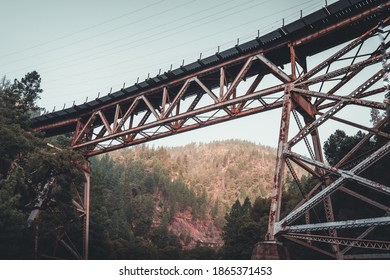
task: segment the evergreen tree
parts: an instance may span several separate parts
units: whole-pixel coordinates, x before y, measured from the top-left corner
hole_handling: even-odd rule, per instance
[[[254,221],[251,216],[252,208],[249,198],[246,198],[243,204],[238,200],[234,203],[229,214],[225,215],[226,223],[223,229],[222,235],[224,242],[224,246],[222,250],[223,257],[227,259],[250,259],[254,246],[259,240],[260,224]]]
[[[324,143],[324,153],[329,164],[334,165],[342,159],[365,135],[360,131],[356,135],[352,136],[348,136],[344,131],[340,130],[336,130]],[[361,150],[360,153],[362,153],[370,148],[368,146],[365,150]]]
[[[58,240],[58,236],[63,236],[66,231],[73,230],[72,222],[77,223],[77,217],[71,202],[71,185],[76,186],[82,183],[82,174],[75,163],[83,161],[80,157],[65,147],[53,148],[47,145],[48,141],[55,142],[55,139],[45,141],[29,130],[29,121],[32,114],[37,114],[39,109],[35,102],[42,91],[40,87],[41,78],[37,72],[33,71],[19,81],[15,79],[13,83],[7,82],[4,77],[1,82],[0,91],[0,204],[1,211],[0,242],[1,258],[28,258],[39,257],[33,250],[36,236],[40,247],[53,246]]]

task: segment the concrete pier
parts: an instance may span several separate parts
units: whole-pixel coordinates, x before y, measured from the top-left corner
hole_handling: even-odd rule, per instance
[[[263,241],[256,244],[254,249],[253,250],[251,259],[254,260],[285,260],[290,259],[289,254],[287,248],[283,247],[282,243],[274,241]]]

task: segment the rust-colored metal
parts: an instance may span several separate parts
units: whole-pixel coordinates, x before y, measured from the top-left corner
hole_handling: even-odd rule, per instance
[[[284,72],[280,69],[272,62],[263,55],[261,54],[255,56],[267,66],[271,69],[272,73],[283,82],[287,83],[292,81],[290,77]]]
[[[272,190],[271,202],[268,227],[267,240],[275,240],[275,231],[274,227],[276,221],[277,223],[280,219],[281,202],[282,196],[284,175],[285,163],[285,149],[287,149],[286,143],[287,144],[290,121],[290,117],[292,105],[291,95],[289,91],[287,91],[284,96],[284,99],[282,113],[277,151],[276,166],[275,168],[274,183]]]
[[[369,16],[374,13],[377,13],[379,9],[386,9],[390,7],[390,3],[388,2],[379,7],[372,8],[355,16],[349,18],[331,26],[314,33],[309,36],[300,39],[293,42],[292,45],[294,46],[306,43],[306,42],[311,41],[315,38],[320,37],[326,34],[341,28],[358,20]]]
[[[194,110],[190,112],[186,112],[172,115],[164,116],[160,119],[147,124],[143,123],[130,129],[122,127],[133,112],[135,108],[134,104],[139,102],[139,98],[136,98],[131,106],[119,123],[116,131],[111,134],[107,134],[100,138],[87,141],[89,142],[80,141],[87,129],[83,129],[79,135],[75,135],[77,141],[73,148],[77,149],[92,144],[103,142],[136,132],[166,125],[180,120],[207,113],[212,112],[216,110],[223,109],[229,106],[249,100],[273,94],[284,89],[286,85],[280,85],[264,90],[258,91],[248,95],[243,96],[239,96],[234,99],[220,102],[216,104],[211,104]],[[259,111],[271,110],[280,107],[281,102],[272,102],[274,103],[269,103],[265,106],[260,105],[258,108]],[[241,112],[237,113],[233,116],[229,116],[228,119],[234,117],[234,118],[255,113],[257,111],[255,110],[246,109]],[[172,112],[175,107],[171,106],[171,108],[165,112],[165,115]],[[179,97],[175,102],[177,106],[179,103]],[[207,122],[203,125],[209,125]],[[91,155],[88,151],[87,155]],[[275,106],[276,103],[279,106]],[[184,92],[180,94],[184,94]]]
[[[185,119],[194,118],[198,120],[196,123],[183,126],[179,128],[171,127],[170,128],[168,123],[169,130],[155,135],[139,139],[135,139],[135,135],[144,129],[139,128],[135,128],[130,130],[126,133],[121,133],[120,137],[127,136],[128,137],[125,142],[114,146],[107,147],[103,147],[98,150],[92,150],[88,151],[88,156],[93,156],[108,152],[127,147],[136,145],[163,138],[173,135],[220,123],[228,121],[232,119],[236,119],[271,110],[277,109],[282,107],[283,102],[278,102],[265,106],[261,106],[238,113],[233,116],[229,116],[229,115],[205,121],[200,120],[197,117],[187,113]],[[101,140],[91,140],[90,142],[74,147],[77,148],[87,147],[93,144],[98,144]],[[146,129],[150,128],[154,128],[156,126],[146,126],[146,125],[142,127]],[[162,122],[158,127],[167,127]],[[170,118],[177,121],[182,118]]]
[[[38,131],[44,131],[42,132],[52,129],[60,128],[64,126],[75,124],[78,122],[79,118],[73,118],[66,120],[57,122],[52,124],[44,125],[38,127],[33,130]]]

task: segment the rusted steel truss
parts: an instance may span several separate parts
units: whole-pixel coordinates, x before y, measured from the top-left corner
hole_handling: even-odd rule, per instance
[[[299,236],[290,234],[297,232],[309,233],[319,231],[329,233],[326,238],[318,238],[312,235],[298,238],[309,242],[308,246],[320,252],[326,252],[324,248],[319,248],[310,242],[327,242],[331,245],[327,254],[340,258],[358,244],[367,244],[360,240],[366,235],[353,237],[349,247],[340,250],[340,245],[347,245],[346,240],[338,237],[337,230],[352,227],[366,227],[372,230],[379,226],[389,225],[390,221],[388,217],[375,217],[368,219],[335,221],[333,211],[331,195],[337,191],[341,191],[369,204],[388,210],[387,206],[344,187],[351,180],[389,196],[390,188],[361,176],[362,172],[387,155],[390,150],[390,135],[380,129],[384,121],[375,128],[344,116],[338,117],[339,113],[358,111],[362,108],[373,108],[382,111],[386,110],[385,98],[386,89],[380,82],[388,72],[380,65],[390,54],[379,47],[379,44],[364,53],[366,45],[371,44],[378,32],[383,36],[389,35],[385,28],[380,29],[378,24],[310,69],[305,56],[298,56],[296,51],[300,46],[300,41],[290,42],[290,70],[284,70],[266,57],[264,50],[186,77],[172,84],[168,84],[154,91],[147,92],[130,97],[124,102],[120,102],[99,109],[78,119],[72,146],[90,156],[137,144],[218,123],[270,110],[281,108],[282,112],[275,175],[275,179],[270,212],[268,239],[273,241],[280,234],[295,239]],[[325,162],[319,137],[322,126],[329,121],[362,130],[367,133],[365,142],[376,135],[388,139],[384,145],[362,159],[350,169],[341,169],[343,162],[352,160],[360,144],[335,166],[331,166]],[[302,189],[303,200],[292,212],[281,220],[280,214],[285,163],[297,181],[298,179],[290,162],[294,162],[321,180],[312,192],[305,193]],[[310,157],[294,152],[294,147],[303,142]],[[325,221],[321,221],[314,207],[321,203],[325,212]],[[294,116],[297,128],[295,132],[290,125],[290,114]],[[265,82],[265,77],[270,75],[274,76],[273,85],[269,86],[269,82]],[[234,73],[227,72],[232,64],[240,65]],[[303,215],[305,220],[305,225],[294,225]],[[210,77],[219,85],[208,86]],[[387,51],[389,44],[384,40]],[[249,79],[247,73],[253,73]]]
[[[115,110],[111,107],[100,109],[87,116],[78,120],[72,144],[73,148],[84,151],[86,155],[90,156],[141,143],[202,127],[249,115],[274,109],[281,107],[285,86],[284,84],[262,89],[256,89],[261,82],[262,76],[258,75],[249,84],[249,88],[243,92],[237,89],[243,82],[243,75],[255,69],[254,62],[261,63],[262,54],[257,54],[247,58],[239,71],[230,84],[225,85],[224,77],[226,74],[223,66],[218,68],[214,79],[222,80],[218,90],[213,90],[205,85],[204,81],[207,77],[200,75],[192,75],[175,86],[176,91],[168,87],[163,87],[158,91],[148,94],[135,96],[126,104],[115,104]],[[186,95],[190,87],[194,94],[190,96]],[[159,106],[154,106],[156,99],[161,101]]]
[[[390,187],[374,181],[360,175],[367,169],[380,160],[388,160],[388,155],[390,151],[390,135],[380,129],[386,124],[386,119],[382,119],[373,127],[342,117],[334,116],[345,111],[351,113],[363,106],[383,112],[386,110],[387,87],[380,82],[387,79],[389,65],[383,66],[383,62],[389,57],[388,51],[389,43],[383,39],[383,28],[374,28],[332,55],[326,60],[304,74],[289,88],[289,95],[298,95],[310,103],[303,113],[296,109],[307,124],[302,126],[298,115],[293,111],[298,128],[297,133],[287,141],[283,140],[288,133],[282,131],[289,123],[289,118],[282,115],[280,142],[278,148],[278,164],[276,168],[275,187],[271,210],[268,238],[282,236],[289,240],[335,258],[349,258],[348,252],[353,248],[390,250],[388,241],[365,240],[365,237],[377,228],[390,225],[389,212],[389,205],[345,187],[352,181],[384,195],[390,200]],[[307,136],[318,135],[318,130],[329,121],[362,130],[368,134],[345,156],[333,166],[329,165],[317,152],[315,138],[310,145]],[[320,180],[319,184],[309,193],[303,192],[301,186],[297,184],[301,191],[303,198],[294,210],[281,220],[277,215],[280,210],[281,197],[280,180],[283,170],[278,166],[286,162],[296,182],[296,174],[290,162],[294,162]],[[323,209],[327,212],[327,205],[332,206],[330,199],[335,192],[343,192],[365,203],[382,211],[382,216],[367,218],[335,221],[332,211],[325,215],[326,221],[319,221],[315,206],[324,203]],[[383,145],[375,150],[361,156],[356,156],[357,151],[374,136],[384,138]],[[359,52],[364,48],[364,44],[379,34],[382,36],[382,46],[368,54],[360,57]],[[342,238],[337,236],[337,230],[347,230],[354,228],[368,228],[362,233]],[[310,157],[293,151],[295,145],[303,141]],[[332,65],[349,55],[351,63],[332,70]],[[354,87],[350,87],[351,81],[361,76],[359,83],[355,83]],[[317,217],[317,221],[309,222],[311,215]],[[312,232],[328,233],[328,235],[313,235]],[[326,243],[332,246],[327,249],[320,243]],[[369,254],[365,254],[365,258],[369,258]],[[308,89],[315,86],[316,90]],[[367,68],[373,69],[368,73]],[[362,75],[363,70],[368,74]],[[292,102],[299,106],[299,102]],[[354,56],[350,53],[355,51]],[[375,98],[378,93],[382,94]]]
[[[313,31],[310,35],[295,36],[263,48],[254,50],[194,71],[176,70],[184,74],[177,78],[168,79],[163,83],[160,76],[157,86],[143,88],[137,84],[138,90],[132,95],[123,89],[121,98],[96,106],[91,109],[50,124],[44,122],[37,130],[54,132],[59,128],[73,132],[72,148],[81,151],[87,157],[96,155],[207,126],[271,110],[280,110],[281,114],[275,173],[267,237],[270,242],[282,237],[334,258],[348,258],[347,253],[356,247],[374,249],[389,250],[388,242],[363,239],[378,228],[389,226],[389,204],[349,187],[349,183],[354,182],[373,192],[389,198],[390,188],[386,184],[364,177],[365,171],[379,161],[388,160],[390,149],[390,134],[383,130],[388,119],[377,120],[374,126],[367,121],[370,117],[369,109],[375,109],[382,113],[388,109],[388,86],[382,82],[388,81],[389,33],[389,1],[381,1],[380,7],[373,7],[352,16]],[[320,136],[330,125],[333,133],[336,129],[347,129],[362,130],[366,135],[340,161],[331,166],[324,158]],[[332,198],[338,192],[351,196],[378,210],[378,217],[350,218],[343,221],[335,220]],[[280,217],[286,164],[300,189],[303,198],[286,217]],[[305,190],[294,170],[298,165],[319,181],[311,190]],[[376,137],[382,137],[381,146],[363,154],[358,153],[363,146]],[[84,205],[76,205],[80,212],[88,216],[89,176],[86,172],[86,191]],[[339,232],[350,227],[368,228],[364,231],[345,237],[339,237]],[[332,50],[312,47],[317,44],[325,44],[324,39],[335,40]],[[340,37],[349,32],[350,28],[360,32],[344,42]],[[364,28],[364,19],[374,19],[376,23]],[[368,0],[358,4],[363,6],[373,1]],[[322,236],[310,234],[320,231]],[[88,251],[86,239],[84,253]],[[321,243],[326,243],[331,246],[325,247]],[[288,33],[281,27],[281,33]],[[241,52],[237,46],[235,51]]]

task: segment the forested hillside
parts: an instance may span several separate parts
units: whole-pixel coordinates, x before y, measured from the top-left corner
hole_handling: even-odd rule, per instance
[[[103,243],[112,249],[110,258],[190,258],[192,253],[199,258],[205,257],[210,258],[210,252],[223,258],[239,258],[248,259],[256,242],[264,239],[267,230],[270,190],[273,180],[273,171],[275,160],[275,149],[244,141],[231,140],[202,144],[191,144],[183,147],[167,148],[161,147],[155,148],[142,145],[97,157],[92,159],[91,226],[92,232],[99,231],[104,227],[103,235],[92,234],[91,244],[97,244],[91,250],[104,248]],[[299,199],[299,194],[290,177],[286,177],[285,201],[283,211],[291,210]],[[105,252],[90,252],[97,257],[106,257]],[[307,182],[307,178],[303,175],[303,182]]]
[[[101,205],[107,205],[105,211],[108,219],[115,224],[109,228],[113,236],[117,236],[118,220],[122,221],[124,227],[129,226],[129,230],[136,235],[143,236],[153,234],[154,231],[168,231],[175,235],[183,248],[191,249],[197,245],[213,247],[221,247],[223,243],[221,234],[225,221],[225,216],[230,210],[232,204],[237,200],[243,202],[247,197],[253,201],[258,197],[265,198],[269,196],[269,190],[272,184],[275,153],[274,149],[243,141],[233,140],[206,144],[191,144],[183,147],[173,148],[152,148],[145,145],[123,150],[99,157],[92,161],[92,186],[104,195],[99,196],[95,189],[92,193],[92,201]],[[113,209],[109,205],[116,205]]]

